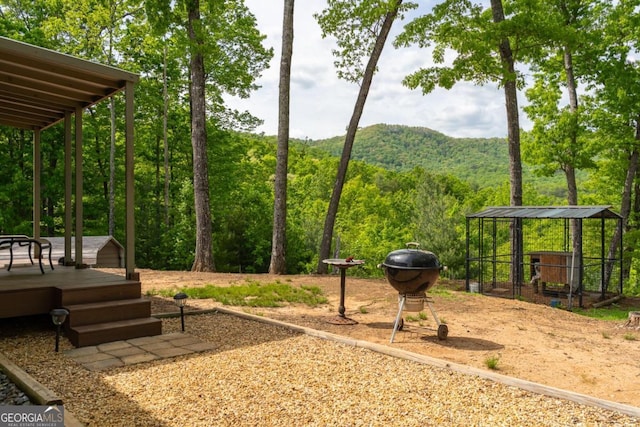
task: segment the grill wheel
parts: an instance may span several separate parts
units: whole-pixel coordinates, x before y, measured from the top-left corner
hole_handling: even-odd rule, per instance
[[[437,335],[440,340],[446,340],[446,339],[448,335],[448,329],[447,325],[443,324],[440,324],[438,327]]]

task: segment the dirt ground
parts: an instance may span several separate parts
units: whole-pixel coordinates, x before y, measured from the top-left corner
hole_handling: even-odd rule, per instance
[[[345,297],[346,317],[358,323],[350,325],[336,324],[340,297],[340,279],[339,275],[319,276],[284,276],[214,273],[203,273],[139,270],[143,294],[148,294],[153,290],[201,286],[208,284],[228,286],[254,281],[268,283],[278,281],[296,286],[318,286],[330,302],[316,308],[300,305],[272,308],[228,307],[233,309],[358,339],[379,343],[449,361],[485,369],[489,359],[497,360],[498,373],[616,402],[640,406],[640,330],[636,327],[625,326],[626,321],[604,321],[591,319],[547,304],[538,304],[465,292],[461,286],[443,280],[428,292],[440,321],[448,327],[448,337],[444,340],[437,339],[437,323],[426,305],[421,315],[417,312],[403,312],[404,327],[390,343],[395,318],[398,312],[398,294],[385,279],[363,279],[347,276]],[[177,311],[172,299],[150,296],[154,313]],[[216,301],[189,299],[186,311],[213,308],[219,305]],[[623,301],[618,304],[629,304],[629,312],[640,309],[636,301]]]

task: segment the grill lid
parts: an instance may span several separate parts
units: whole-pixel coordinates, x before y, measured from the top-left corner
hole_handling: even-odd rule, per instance
[[[390,252],[387,256],[382,266],[401,269],[440,269],[440,264],[438,258],[432,252],[415,249],[401,249]]]

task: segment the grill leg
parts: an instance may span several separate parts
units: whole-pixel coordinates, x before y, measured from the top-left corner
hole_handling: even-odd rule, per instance
[[[398,326],[401,318],[406,299],[406,297],[404,294],[400,296],[399,305],[399,310],[395,320],[394,326],[392,334],[390,341],[390,343],[393,343],[396,332],[398,330]]]
[[[442,324],[439,319],[430,301],[426,300],[428,306],[431,312],[438,327],[437,329],[437,333],[438,339],[443,340],[447,339],[448,333],[448,327],[446,324]]]
[[[438,326],[442,325],[430,301],[428,300],[426,300],[426,302],[432,314],[437,325]]]

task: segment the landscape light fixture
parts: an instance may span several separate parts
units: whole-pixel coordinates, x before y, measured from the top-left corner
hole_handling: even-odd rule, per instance
[[[53,309],[50,313],[53,322],[56,326],[56,330],[55,351],[58,352],[59,350],[59,341],[61,329],[61,325],[65,322],[66,319],[69,314],[68,310],[61,308]]]
[[[183,333],[185,331],[184,314],[184,307],[186,304],[186,300],[188,297],[185,293],[181,292],[173,296],[176,305],[180,308],[181,324],[181,328]]]

